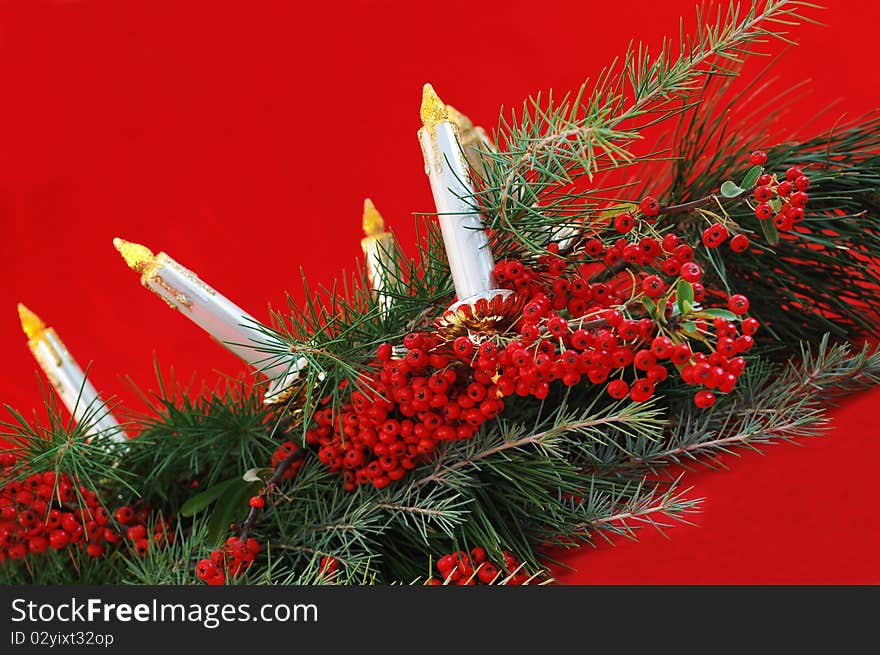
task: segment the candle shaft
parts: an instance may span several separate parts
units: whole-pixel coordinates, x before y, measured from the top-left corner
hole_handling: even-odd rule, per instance
[[[395,278],[399,273],[396,258],[395,238],[391,233],[385,231],[384,220],[370,199],[366,198],[364,203],[363,226],[365,237],[360,241],[364,254],[367,274],[380,307],[383,313],[389,310],[394,298],[386,292]]]
[[[118,422],[104,405],[94,386],[87,378],[83,370],[72,357],[54,329],[47,327],[36,315],[20,303],[18,308],[22,326],[28,338],[28,346],[59,398],[78,424],[88,421],[90,427],[89,432],[91,436],[103,432],[109,433],[114,441],[124,441],[126,436]]]
[[[288,375],[296,364],[291,352],[284,353],[285,344],[268,333],[255,318],[200,279],[196,274],[161,252],[155,255],[147,248],[121,239],[114,239],[114,244],[131,267],[140,273],[142,284],[207,332],[225,347],[269,378],[282,378]]]
[[[419,132],[425,163],[425,169],[429,179],[452,276],[459,302],[466,302],[490,295],[498,286],[493,274],[494,262],[481,216],[472,206],[474,190],[469,176],[468,167],[458,138],[456,126],[450,121],[446,107],[436,95],[430,85],[425,85],[422,107],[423,126]]]

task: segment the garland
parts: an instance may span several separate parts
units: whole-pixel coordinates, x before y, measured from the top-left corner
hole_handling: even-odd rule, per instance
[[[749,96],[733,88],[744,58],[769,38],[787,38],[771,26],[796,23],[802,2],[767,0],[740,14],[735,2],[717,25],[706,25],[673,56],[667,49],[652,59],[636,47],[588,89],[560,103],[536,99],[500,123],[493,142],[462,121],[461,141],[474,191],[464,199],[485,220],[497,289],[493,296],[456,304],[443,236],[432,218],[423,219],[415,258],[386,238],[380,264],[326,292],[308,293],[308,306],[275,316],[267,356],[299,355],[303,363],[283,377],[283,402],[264,403],[266,385],[247,380],[199,395],[160,379],[150,410],[136,420],[136,438],[121,442],[118,429],[93,429],[112,408],[93,403],[71,424],[47,393],[48,424],[32,422],[13,409],[1,433],[11,446],[0,454],[0,578],[6,583],[260,584],[389,583],[519,584],[549,581],[544,569],[552,547],[571,547],[680,519],[698,508],[663,469],[692,459],[712,465],[717,452],[816,435],[826,427],[826,408],[833,398],[880,382],[880,355],[868,344],[879,307],[880,120],[873,114],[824,134],[768,145],[772,125],[746,119]],[[642,154],[635,145],[659,127],[671,136],[662,147]],[[445,116],[435,103],[425,117]]]

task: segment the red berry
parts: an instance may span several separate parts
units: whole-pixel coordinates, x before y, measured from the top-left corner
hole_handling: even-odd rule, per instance
[[[803,191],[797,191],[791,195],[790,200],[791,205],[795,208],[802,208],[806,207],[808,200],[808,195]]]
[[[768,157],[766,152],[761,150],[755,150],[749,155],[749,160],[752,165],[763,166],[767,161]]]
[[[659,214],[660,206],[658,200],[651,196],[645,196],[640,203],[639,208],[644,215],[650,217],[656,216]]]
[[[664,289],[664,284],[661,278],[655,275],[652,275],[645,278],[642,283],[642,290],[649,298],[655,298],[661,295]]]
[[[620,379],[616,379],[608,383],[607,390],[608,394],[613,398],[619,400],[625,398],[629,393],[629,386],[626,381]]]
[[[390,361],[392,357],[393,353],[393,346],[389,343],[383,343],[378,346],[377,351],[377,359],[384,362]]]
[[[645,402],[653,395],[654,389],[654,383],[646,378],[641,378],[634,381],[630,393],[630,398],[635,402]]]
[[[787,181],[793,182],[799,177],[803,175],[803,172],[801,168],[797,166],[791,166],[786,172],[785,176]]]
[[[459,336],[453,343],[453,351],[461,358],[467,358],[471,356],[474,350],[474,345],[470,338],[466,336]]]
[[[743,334],[750,336],[754,335],[760,327],[760,324],[758,320],[752,317],[743,320],[741,327]]]
[[[124,525],[128,525],[134,518],[134,511],[130,507],[126,506],[122,506],[117,509],[115,515],[118,522]]]
[[[265,499],[261,496],[255,496],[250,498],[249,502],[250,508],[260,509],[265,506]]]
[[[799,191],[804,192],[808,190],[810,185],[810,180],[806,175],[802,175],[794,180],[794,184],[795,188]]]
[[[738,253],[743,252],[747,250],[750,244],[748,237],[744,234],[738,234],[731,239],[729,244],[732,251]]]
[[[697,406],[702,409],[706,409],[712,407],[715,403],[715,395],[709,391],[704,390],[699,392],[694,396],[694,401]]]
[[[51,532],[49,536],[49,542],[51,547],[56,550],[59,550],[65,547],[69,542],[69,534],[63,530],[59,529]]]
[[[774,216],[773,221],[774,225],[780,230],[785,231],[792,229],[794,222],[792,218],[788,215],[787,215],[781,213]]]
[[[728,301],[728,307],[734,314],[741,315],[747,312],[749,307],[749,300],[743,295],[739,294],[731,295]]]
[[[766,203],[761,203],[756,206],[755,211],[755,216],[760,220],[766,220],[770,219],[773,215],[772,209],[770,205]]]
[[[621,234],[631,231],[635,224],[635,220],[632,214],[627,212],[616,216],[613,222],[614,229]]]
[[[686,281],[692,283],[697,282],[701,279],[702,271],[699,265],[694,262],[686,262],[681,267],[680,273],[682,278]]]
[[[770,201],[773,196],[773,192],[770,186],[764,185],[757,187],[754,192],[754,197],[756,201],[760,203],[764,203]]]

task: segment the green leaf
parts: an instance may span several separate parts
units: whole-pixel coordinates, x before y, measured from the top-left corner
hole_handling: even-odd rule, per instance
[[[779,233],[772,219],[759,221],[764,235],[767,241],[771,245],[776,245],[779,241]]]
[[[248,500],[256,491],[261,483],[246,483],[239,479],[234,480],[239,486],[231,490],[220,499],[208,523],[208,542],[213,545],[218,543],[227,535],[230,525],[238,519],[244,519],[247,511]]]
[[[722,318],[729,321],[737,320],[737,316],[732,312],[728,310],[719,308],[708,308],[699,313],[703,316],[707,316],[713,318]]]
[[[728,180],[722,183],[720,190],[721,194],[726,198],[732,198],[737,196],[742,193],[744,189],[740,187],[732,181]]]
[[[760,176],[763,172],[763,168],[758,165],[751,167],[746,174],[742,181],[741,186],[746,189],[753,187]]]
[[[680,313],[684,314],[688,312],[692,309],[694,298],[694,292],[691,283],[681,278],[676,285],[676,303]]]
[[[225,493],[236,485],[242,483],[242,479],[234,478],[217,484],[198,494],[188,499],[181,508],[179,513],[185,517],[190,517],[203,510]]]
[[[697,334],[697,329],[696,325],[694,321],[688,321],[684,323],[683,322],[682,327],[685,332],[691,334]]]
[[[650,298],[644,297],[641,300],[641,301],[648,311],[649,314],[653,316],[656,315],[656,304]]]

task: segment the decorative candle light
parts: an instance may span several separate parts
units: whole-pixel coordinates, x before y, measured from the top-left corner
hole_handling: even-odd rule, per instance
[[[369,198],[364,200],[363,220],[363,229],[366,236],[360,241],[365,257],[365,262],[367,274],[383,313],[390,308],[393,299],[387,292],[388,282],[398,275],[395,240],[392,233],[385,231],[383,218]]]
[[[54,329],[47,327],[41,319],[24,305],[19,302],[18,310],[22,328],[28,339],[29,348],[54,389],[77,423],[89,422],[89,435],[107,432],[113,441],[122,442],[127,438],[119,423],[104,406],[93,384],[87,380],[85,373],[72,357]]]
[[[270,335],[255,318],[201,280],[198,276],[162,252],[155,254],[145,246],[116,238],[112,241],[128,265],[141,275],[141,283],[160,297],[171,307],[178,310],[233,353],[274,381],[265,397],[266,402],[282,402],[287,396],[285,392],[299,376],[299,372],[308,364],[303,356],[294,361],[294,354],[278,354],[286,348],[284,343]]]
[[[429,178],[452,276],[458,298],[456,305],[473,303],[478,299],[510,294],[509,290],[499,289],[493,274],[494,262],[481,216],[473,208],[468,200],[474,192],[467,165],[459,139],[458,128],[450,119],[448,108],[440,99],[429,84],[424,85],[421,113],[423,126],[419,131],[426,172]]]

